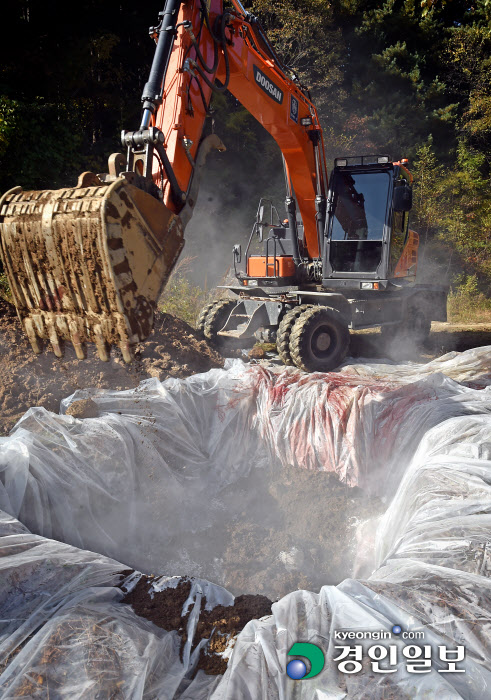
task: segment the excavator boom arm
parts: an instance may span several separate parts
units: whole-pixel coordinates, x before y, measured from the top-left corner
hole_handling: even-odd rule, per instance
[[[222,0],[211,0],[209,7],[200,0],[185,3],[169,0],[173,13],[163,17],[174,18],[175,37],[170,54],[156,52],[155,62],[161,61],[162,80],[161,97],[152,103],[148,98],[149,90],[143,91],[144,115],[142,122],[155,125],[163,135],[167,155],[181,191],[188,191],[193,175],[193,162],[196,157],[212,92],[228,90],[264,127],[275,139],[283,155],[292,194],[296,199],[304,225],[307,250],[310,258],[318,258],[320,233],[318,209],[326,204],[327,186],[324,145],[317,112],[305,90],[290,76],[270,45],[257,19],[244,12],[239,2],[233,2],[237,10],[223,12]],[[166,206],[178,211],[168,178],[164,183]],[[158,162],[154,166],[154,177],[161,185],[162,168]],[[169,32],[159,31],[158,43],[168,38]]]
[[[109,158],[107,174],[82,173],[76,186],[54,191],[25,192],[17,186],[0,197],[0,254],[20,320],[35,352],[39,354],[47,341],[57,356],[63,355],[63,342],[70,339],[80,360],[85,356],[85,342],[95,343],[99,357],[108,361],[110,345],[118,345],[126,362],[131,362],[134,346],[152,331],[155,305],[184,245],[184,229],[193,213],[206,154],[213,148],[225,149],[217,135],[202,136],[213,92],[229,90],[273,136],[283,153],[288,190],[287,205],[290,227],[296,229],[296,201],[303,219],[307,255],[312,260],[319,256],[327,189],[324,148],[317,112],[307,93],[280,62],[258,22],[235,0],[233,10],[224,10],[222,0],[167,0],[158,25],[149,31],[157,43],[154,59],[142,94],[143,111],[139,130],[122,132],[122,142],[127,154],[114,154]]]

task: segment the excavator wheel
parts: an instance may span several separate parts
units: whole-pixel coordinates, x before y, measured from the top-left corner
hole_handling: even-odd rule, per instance
[[[289,349],[292,359],[296,366],[308,372],[327,372],[337,367],[346,356],[350,340],[348,327],[341,313],[334,308],[321,306],[314,306],[302,312],[297,319],[291,332]]]
[[[216,300],[204,306],[199,314],[196,326],[199,331],[204,334],[204,331],[208,314],[211,310],[219,301]]]
[[[212,342],[221,350],[229,350],[238,348],[240,345],[238,341],[234,339],[219,336],[218,333],[225,324],[232,310],[238,303],[233,299],[225,298],[212,303],[206,312],[207,307],[204,308],[200,317],[204,315],[202,322],[202,331],[206,339]]]
[[[276,344],[279,357],[285,365],[293,365],[294,363],[291,357],[289,343],[290,345],[290,337],[292,329],[297,319],[306,309],[311,308],[311,305],[304,304],[295,307],[286,312],[281,321],[278,327]]]

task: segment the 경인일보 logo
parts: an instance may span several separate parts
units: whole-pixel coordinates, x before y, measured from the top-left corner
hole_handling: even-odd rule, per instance
[[[460,645],[453,649],[443,645],[438,645],[435,650],[430,644],[421,643],[425,635],[423,631],[406,631],[398,624],[394,624],[390,630],[369,631],[335,630],[333,634],[334,652],[331,661],[339,672],[350,675],[359,673],[363,670],[364,664],[369,665],[372,673],[379,674],[395,673],[401,665],[408,674],[431,673],[433,667],[440,674],[465,673],[462,663],[465,659],[465,647]],[[302,657],[290,660],[286,666],[286,673],[292,680],[307,680],[319,674],[324,669],[325,659],[323,650],[317,645],[310,643],[295,643],[288,652],[288,656]],[[396,640],[402,641],[402,645],[394,644]]]
[[[290,656],[299,656],[307,659],[310,663],[310,671],[308,672],[307,666],[303,660],[299,659],[294,659],[287,664],[286,671],[288,676],[295,680],[301,680],[311,678],[317,675],[323,670],[325,663],[325,659],[323,651],[317,645],[310,643],[295,643],[291,648],[288,654]]]

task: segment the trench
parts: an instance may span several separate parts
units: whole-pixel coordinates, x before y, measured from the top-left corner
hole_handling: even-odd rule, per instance
[[[390,481],[399,475],[429,420],[414,428],[409,442],[403,416],[412,410],[427,414],[427,406],[435,400],[435,390],[423,384],[400,385],[393,377],[375,378],[339,373],[309,377],[296,372],[258,366],[250,368],[237,360],[228,371],[219,370],[178,383],[147,380],[134,390],[122,392],[81,390],[62,404],[64,410],[89,397],[98,418],[53,418],[42,409],[35,409],[19,424],[33,436],[30,472],[36,479],[36,490],[28,488],[18,517],[31,531],[111,557],[147,574],[195,576],[225,587],[234,595],[259,593],[275,600],[297,589],[315,590],[326,584],[334,585],[361,571],[372,554],[368,536],[385,507]]]

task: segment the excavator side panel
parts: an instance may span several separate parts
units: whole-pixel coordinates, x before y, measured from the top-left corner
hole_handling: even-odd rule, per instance
[[[271,255],[267,258],[264,256],[249,256],[247,263],[247,275],[251,277],[263,278],[272,277],[279,277],[288,278],[294,276],[296,268],[293,260],[291,256],[276,256],[276,258]]]

